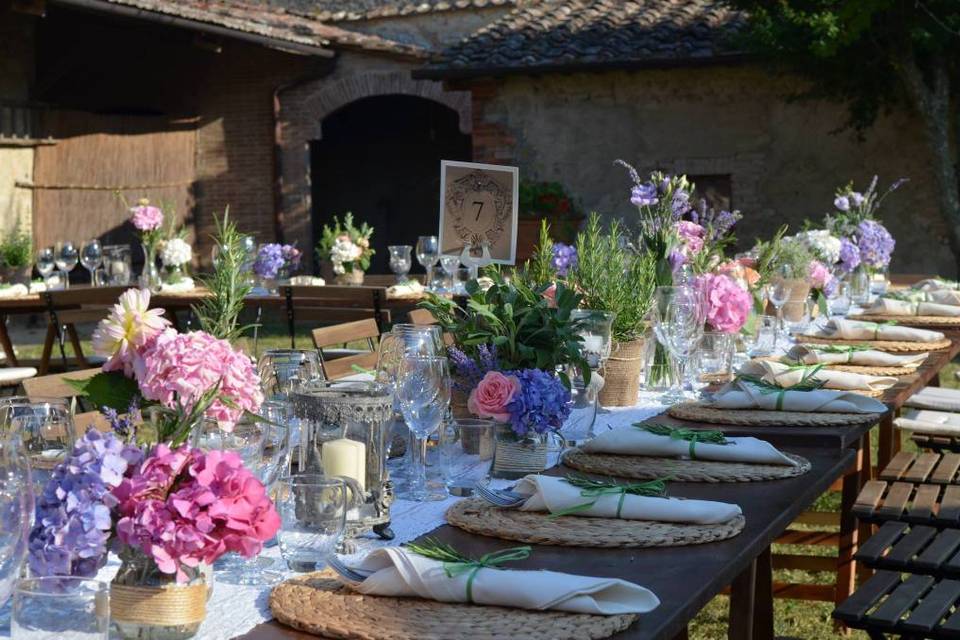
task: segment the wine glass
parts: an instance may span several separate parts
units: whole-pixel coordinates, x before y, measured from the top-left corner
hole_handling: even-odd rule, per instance
[[[22,444],[17,437],[0,438],[0,609],[12,593],[14,583],[20,575],[22,565],[28,551],[28,536],[33,524],[34,512],[34,492],[28,460],[22,449]]]
[[[654,330],[657,340],[670,353],[672,367],[675,373],[674,383],[661,399],[662,404],[670,404],[687,399],[690,395],[688,388],[688,362],[702,339],[704,319],[703,314],[703,306],[700,293],[697,289],[687,286],[659,286],[655,291],[653,308],[654,314]]]
[[[432,288],[433,278],[433,269],[440,258],[440,253],[439,242],[437,236],[419,236],[416,248],[416,255],[419,262],[426,270],[426,276],[425,283],[428,290]]]
[[[778,270],[776,278],[768,286],[768,298],[770,302],[775,308],[777,320],[777,328],[775,338],[774,349],[776,347],[783,329],[783,307],[789,300],[792,287],[789,282],[791,271],[788,267],[782,267]]]
[[[55,252],[53,247],[48,247],[38,250],[36,258],[36,269],[43,279],[45,284],[47,284],[50,276],[55,268]]]
[[[80,259],[82,266],[90,272],[91,280],[91,286],[95,286],[98,284],[97,279],[97,270],[101,265],[103,258],[103,251],[99,240],[92,239],[83,245],[80,255]]]
[[[439,258],[442,274],[441,292],[446,293],[452,293],[454,289],[454,277],[456,270],[460,263],[460,255],[443,255]]]
[[[444,487],[434,488],[428,487],[426,480],[426,450],[428,438],[438,430],[447,413],[451,398],[451,384],[447,357],[441,356],[408,356],[401,361],[397,379],[397,395],[403,417],[411,431],[417,437],[413,469],[409,479],[406,498],[416,501],[441,500],[447,498]]]
[[[64,282],[63,286],[64,290],[69,288],[69,273],[76,267],[79,257],[78,251],[73,243],[68,241],[56,242],[54,254],[56,267],[61,273]]]
[[[33,402],[22,396],[5,398],[0,404],[0,429],[18,438],[24,455],[29,459],[35,493],[39,495],[52,476],[54,468],[66,457],[73,448],[75,437],[73,417],[67,402],[62,399],[49,399]]]
[[[407,280],[407,276],[412,266],[411,254],[413,247],[409,245],[393,245],[388,247],[390,258],[389,264],[392,272],[397,276],[397,282],[401,283]]]

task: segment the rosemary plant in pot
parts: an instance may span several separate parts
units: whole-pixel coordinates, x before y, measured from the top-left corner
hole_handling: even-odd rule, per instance
[[[16,230],[8,237],[4,238],[0,245],[0,274],[4,283],[30,286],[30,278],[33,266],[33,260],[32,241],[30,235]]]
[[[598,213],[593,213],[589,217],[585,227],[576,239],[577,263],[569,272],[570,283],[583,297],[582,306],[589,309],[614,313],[612,330],[613,344],[610,355],[601,372],[605,382],[599,396],[600,403],[605,406],[630,406],[636,403],[644,363],[646,319],[650,306],[656,281],[656,261],[653,254],[634,251],[622,242],[623,230],[620,221],[613,221],[607,230],[603,230]]]

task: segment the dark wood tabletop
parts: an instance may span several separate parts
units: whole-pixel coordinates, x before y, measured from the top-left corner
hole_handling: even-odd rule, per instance
[[[692,483],[670,483],[669,492],[674,496],[732,502],[740,505],[747,520],[743,533],[727,541],[681,547],[641,549],[575,549],[537,545],[529,559],[510,566],[532,569],[546,569],[588,575],[617,577],[649,587],[662,602],[659,608],[643,616],[626,631],[614,637],[624,640],[667,640],[676,636],[703,607],[746,568],[804,508],[808,507],[854,460],[853,450],[830,447],[789,447],[788,451],[805,457],[812,462],[812,470],[801,477],[767,482],[710,484]],[[474,535],[449,526],[443,526],[428,535],[453,545],[468,555],[475,556],[516,545],[512,542]],[[261,624],[244,636],[241,640],[302,640],[315,637],[296,632],[275,622]],[[568,472],[561,467],[550,472],[556,474]]]

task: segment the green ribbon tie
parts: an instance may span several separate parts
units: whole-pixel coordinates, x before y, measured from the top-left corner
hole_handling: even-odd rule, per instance
[[[725,445],[732,444],[725,437],[722,431],[714,430],[697,430],[671,427],[667,425],[649,424],[638,424],[633,425],[655,435],[667,436],[675,440],[684,440],[689,441],[689,455],[691,459],[696,459],[695,451],[695,447],[698,442],[710,444]]]
[[[473,597],[472,590],[474,581],[479,571],[485,568],[500,569],[499,565],[508,562],[527,559],[531,553],[531,546],[521,546],[502,550],[485,554],[478,559],[460,562],[444,562],[443,567],[447,577],[453,578],[470,571],[466,584],[466,594],[467,602],[473,604]]]

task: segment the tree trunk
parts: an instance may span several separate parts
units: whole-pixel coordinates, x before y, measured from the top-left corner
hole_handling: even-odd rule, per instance
[[[960,277],[960,190],[957,171],[951,146],[951,91],[949,73],[942,57],[934,57],[930,62],[930,78],[926,80],[911,53],[904,58],[901,74],[906,86],[907,91],[923,121],[933,158],[933,169],[937,181],[939,206],[948,228],[948,237],[957,267],[956,277]]]

